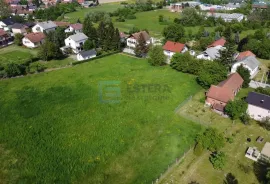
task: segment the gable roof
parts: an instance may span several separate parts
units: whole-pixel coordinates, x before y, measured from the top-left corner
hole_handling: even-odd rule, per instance
[[[255,106],[260,107],[264,109],[270,110],[270,96],[267,95],[254,92],[249,92],[249,93],[246,99],[247,103]]]
[[[34,33],[30,33],[25,35],[25,39],[26,38],[32,42],[32,43],[36,43],[41,41],[45,38],[45,34],[41,32],[38,32]]]
[[[73,35],[72,35],[68,37],[70,39],[76,42],[87,39],[89,38],[83,33],[78,33]]]
[[[169,51],[173,52],[177,52],[179,53],[184,49],[185,45],[186,44],[179,43],[177,42],[167,41],[163,47],[163,49]]]
[[[15,23],[16,23],[12,18],[9,18],[2,20],[3,23],[8,26],[13,25]]]
[[[55,24],[60,27],[67,27],[71,24],[69,22],[55,21],[54,22]]]
[[[220,56],[220,51],[219,53],[220,48],[215,47],[211,47],[209,48],[208,48],[204,51],[210,58],[215,59],[219,58]]]
[[[257,56],[255,54],[248,50],[249,51],[240,52],[236,59],[238,60],[242,60],[247,57],[250,56]]]
[[[142,35],[143,39],[146,41],[150,40],[150,38],[149,34],[145,31],[139,31],[141,32],[134,33],[130,36],[137,40],[139,39],[140,35]]]
[[[244,81],[240,75],[236,72],[237,73],[230,74],[228,78],[225,80],[219,83],[218,86],[227,88],[233,91],[237,91],[238,88],[240,88],[238,87],[242,85]]]
[[[81,51],[79,54],[84,58],[88,56],[96,55],[97,54],[95,49],[91,49],[93,50]]]
[[[234,73],[230,75],[229,76],[226,80],[225,80],[221,82],[216,86],[215,85],[211,85],[211,86],[206,95],[206,96],[226,103],[229,101],[234,99],[234,94],[242,84],[244,80],[242,78],[238,73]]]
[[[27,27],[25,25],[18,23],[16,23],[12,25],[12,28],[15,29],[21,29]]]
[[[256,58],[255,56],[249,56],[245,58],[244,59],[237,62],[234,64],[241,63],[242,63],[246,65],[251,69],[253,70],[259,66],[260,64],[260,63]]]
[[[211,85],[211,86],[208,91],[206,95],[206,96],[217,100],[226,103],[229,101],[234,99],[234,95],[233,92],[232,92],[227,88],[223,88],[219,86]]]
[[[38,25],[44,29],[45,30],[53,28],[56,28],[57,26],[54,22],[50,21],[46,21],[44,22],[38,22],[37,25]]]
[[[221,38],[215,41],[211,44],[207,47],[209,48],[210,47],[222,46],[223,47],[225,45],[226,41],[224,38]]]
[[[4,31],[5,30],[0,29],[0,36],[3,36],[8,34]]]
[[[83,25],[79,23],[74,23],[76,24],[71,24],[70,27],[71,27],[75,30],[81,30],[83,27]]]

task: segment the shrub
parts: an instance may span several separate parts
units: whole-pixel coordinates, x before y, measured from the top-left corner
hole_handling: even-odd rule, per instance
[[[226,161],[226,157],[224,152],[219,152],[211,154],[210,159],[210,161],[215,169],[223,169],[225,165]]]

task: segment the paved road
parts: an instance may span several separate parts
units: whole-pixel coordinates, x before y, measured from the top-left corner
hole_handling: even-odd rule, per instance
[[[256,89],[256,88],[261,87],[265,88],[266,87],[270,87],[270,85],[268,84],[261,83],[253,80],[251,80],[250,84],[249,82],[249,87]]]

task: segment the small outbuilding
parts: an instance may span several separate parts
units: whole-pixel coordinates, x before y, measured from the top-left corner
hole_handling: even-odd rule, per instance
[[[91,49],[93,50],[81,51],[81,52],[77,54],[77,60],[80,61],[90,59],[96,57],[97,53],[95,49]]]

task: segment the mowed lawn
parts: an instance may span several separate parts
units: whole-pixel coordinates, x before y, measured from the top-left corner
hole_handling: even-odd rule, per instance
[[[101,5],[96,7],[82,8],[77,8],[77,11],[71,13],[65,14],[65,18],[68,20],[66,21],[75,22],[79,19],[82,21],[88,13],[97,11],[104,12],[113,12],[123,6],[119,3],[110,3],[106,4],[101,4]]]
[[[150,32],[151,36],[161,36],[164,28],[165,27],[169,24],[173,22],[175,18],[179,18],[181,14],[170,12],[170,11],[166,9],[161,9],[163,10],[157,10],[144,12],[136,13],[136,19],[127,20],[124,22],[116,22],[115,19],[117,18],[113,18],[115,27],[119,28],[120,31],[124,31],[128,32],[131,28],[136,27],[140,29],[146,29]],[[168,23],[160,23],[159,20],[159,15],[162,15],[167,22]]]
[[[13,79],[0,81],[0,175],[0,182],[5,183],[107,183],[113,184],[144,183],[150,183],[158,177],[176,158],[181,156],[193,143],[195,135],[201,131],[201,126],[177,116],[174,112],[175,108],[185,99],[198,91],[200,87],[196,84],[194,76],[181,73],[174,70],[167,66],[163,67],[154,67],[149,65],[146,60],[133,58],[118,54],[89,62],[70,68]],[[112,88],[100,88],[100,81],[112,81],[120,82],[121,97],[119,103],[101,103],[104,93]],[[133,84],[138,86],[154,84],[161,86],[161,90],[140,91],[134,92]]]

